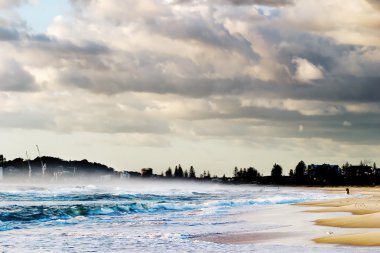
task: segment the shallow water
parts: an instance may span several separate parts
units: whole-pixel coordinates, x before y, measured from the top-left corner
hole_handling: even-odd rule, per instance
[[[36,187],[29,185],[0,185],[0,243],[2,252],[167,252],[232,252],[237,251],[256,252],[284,252],[284,245],[229,245],[198,241],[198,236],[223,233],[242,233],[275,228],[274,225],[250,224],[238,219],[236,214],[254,210],[264,206],[294,203],[305,201],[341,197],[310,189],[245,186],[232,186],[212,184],[201,184],[182,182],[146,182],[125,181],[106,185],[49,185]],[[314,247],[307,247],[307,252],[343,252],[351,249],[344,247]],[[285,246],[291,252],[306,252],[302,246]]]

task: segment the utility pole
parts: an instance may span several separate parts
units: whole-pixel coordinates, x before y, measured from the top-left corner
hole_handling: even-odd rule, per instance
[[[43,163],[40,153],[39,147],[40,146],[36,145],[38,152],[39,157],[40,159],[42,172],[42,176],[46,175],[45,174],[46,168],[46,164]]]
[[[28,157],[28,153],[26,150],[26,155],[28,164],[29,172],[29,179],[31,179],[32,172],[32,168],[31,168],[29,156]]]

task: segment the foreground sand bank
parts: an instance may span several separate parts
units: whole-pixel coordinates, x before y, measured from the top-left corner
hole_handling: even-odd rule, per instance
[[[318,243],[341,244],[359,246],[380,246],[380,188],[375,187],[373,188],[353,188],[351,191],[363,195],[360,197],[356,197],[344,199],[312,202],[299,204],[301,206],[314,207],[318,207],[318,209],[307,210],[306,212],[315,213],[347,212],[352,214],[348,216],[323,219],[318,219],[315,221],[316,225],[341,228],[354,228],[358,229],[369,228],[373,231],[364,233],[360,231],[353,230],[350,234],[332,234],[326,237],[321,237],[313,240]],[[335,189],[331,189],[331,191],[343,191],[342,187]]]
[[[380,232],[374,232],[370,233],[352,234],[347,235],[335,236],[320,238],[314,239],[315,242],[320,243],[339,244],[355,246],[380,246]]]

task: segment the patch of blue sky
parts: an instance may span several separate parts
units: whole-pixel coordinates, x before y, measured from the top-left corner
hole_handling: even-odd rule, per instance
[[[20,6],[17,10],[22,19],[26,21],[28,26],[31,28],[34,33],[46,33],[49,26],[53,21],[55,17],[67,14],[70,10],[70,4],[68,0],[37,0],[30,3]]]
[[[267,16],[265,17],[272,19],[270,18],[275,18],[281,15],[281,11],[280,8],[276,7],[261,6],[259,5],[255,7],[258,11],[260,15]]]

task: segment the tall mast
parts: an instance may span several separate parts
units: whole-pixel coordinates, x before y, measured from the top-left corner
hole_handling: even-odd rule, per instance
[[[43,163],[40,153],[39,147],[40,146],[36,145],[38,152],[38,154],[40,159],[42,172],[43,177],[45,174],[46,166],[47,165]]]
[[[26,150],[26,154],[29,170],[29,179],[31,179],[32,169],[31,170],[30,160],[28,154],[28,153]]]

